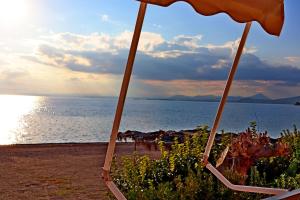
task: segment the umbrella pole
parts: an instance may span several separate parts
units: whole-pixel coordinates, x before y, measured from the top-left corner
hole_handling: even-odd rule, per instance
[[[111,133],[110,141],[108,145],[105,161],[103,169],[103,177],[106,181],[110,180],[109,174],[115,148],[117,136],[119,129],[125,101],[127,93],[133,66],[140,36],[145,15],[147,6],[147,3],[141,2],[136,22],[133,38],[131,44],[127,62],[120,93],[116,110],[115,116]]]
[[[208,160],[210,153],[216,134],[216,132],[220,122],[224,108],[233,80],[238,67],[239,62],[246,42],[247,37],[251,27],[252,22],[248,22],[245,27],[235,58],[229,75],[227,81],[226,86],[224,90],[222,98],[219,105],[218,109],[213,126],[206,146],[203,158],[203,163],[204,161],[205,167],[208,163]]]

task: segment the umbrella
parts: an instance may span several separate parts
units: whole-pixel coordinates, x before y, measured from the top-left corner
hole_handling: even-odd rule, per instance
[[[230,16],[234,20],[238,22],[243,23],[252,21],[256,21],[261,24],[263,29],[270,34],[279,36],[282,29],[283,24],[284,20],[284,0],[221,0],[184,0],[188,3],[194,8],[196,12],[203,15],[208,16],[224,12]],[[179,0],[140,0],[140,1],[166,7]]]
[[[211,171],[222,183],[231,189],[238,191],[250,192],[279,195],[287,191],[288,190],[282,189],[238,185],[234,185],[227,180],[217,169],[208,162],[209,155],[215,138],[216,133],[224,108],[239,62],[241,56],[246,42],[247,37],[251,27],[252,21],[257,21],[266,32],[272,35],[279,36],[283,27],[284,19],[284,0],[182,0],[188,3],[200,14],[208,16],[220,13],[226,13],[234,20],[240,23],[246,23],[240,43],[231,69],[226,84],[212,128],[204,154],[203,162],[207,169]],[[146,11],[147,3],[166,7],[180,0],[137,0],[140,1],[140,5],[129,53],[119,97],[109,143],[103,168],[102,175],[107,185],[117,199],[126,199],[113,182],[109,174],[113,157],[124,105],[131,76],[139,40]]]

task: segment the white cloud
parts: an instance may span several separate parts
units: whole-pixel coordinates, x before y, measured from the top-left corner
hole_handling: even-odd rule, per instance
[[[152,23],[153,27],[160,29],[162,28],[162,26],[158,24],[153,24]]]
[[[167,50],[165,51],[159,51],[147,52],[146,54],[151,56],[155,58],[169,59],[170,58],[176,58],[183,55],[191,54],[195,54],[198,52],[191,51],[175,50]]]
[[[2,70],[1,73],[1,79],[3,79],[7,81],[16,80],[20,78],[22,78],[29,75],[29,72],[25,70],[20,69],[16,69],[14,70]]]
[[[300,69],[300,56],[287,56],[285,57],[283,58],[285,59],[281,59],[278,61],[276,61],[283,64],[281,65],[285,65],[287,64],[291,65],[296,68],[299,69]]]
[[[99,15],[101,22],[109,24],[123,29],[123,30],[129,27],[128,26],[126,23],[112,19],[110,15],[106,14],[102,14],[100,15]]]
[[[159,34],[157,33],[146,32],[142,32],[141,35],[138,47],[139,50],[144,52],[148,52],[153,51],[155,47],[165,42],[164,38]],[[133,32],[128,31],[124,31],[119,35],[112,39],[114,46],[118,48],[119,49],[123,49],[128,48],[130,47],[131,39],[132,41]]]
[[[70,54],[66,54],[64,57],[64,60],[62,61],[67,62],[71,62],[78,65],[89,67],[91,66],[91,64],[90,60],[81,56],[74,56]]]
[[[43,38],[44,42],[38,46],[35,57],[29,59],[35,60],[43,64],[60,67],[69,67],[73,70],[85,71],[87,66],[92,68],[88,70],[90,73],[98,71],[110,72],[112,66],[121,65],[126,59],[126,55],[131,43],[133,32],[129,31],[125,31],[115,36],[102,33],[92,33],[88,35],[76,34],[67,32],[63,33],[52,34]],[[182,57],[180,62],[185,62],[187,65],[193,63],[199,63],[198,72],[202,71],[201,67],[216,69],[226,68],[231,61],[230,58],[236,49],[239,43],[239,39],[233,41],[229,41],[224,44],[218,45],[201,45],[202,35],[180,35],[176,36],[170,40],[165,40],[161,34],[150,32],[142,32],[139,43],[138,50],[145,56],[153,57],[154,60],[146,62],[151,62],[157,59],[163,59],[167,62],[174,62],[170,59],[175,59]],[[188,57],[193,60],[183,60]],[[251,50],[246,50],[246,52],[254,52]],[[184,63],[176,63],[176,65],[180,64]]]
[[[7,71],[0,75],[0,81],[8,86],[0,88],[0,92],[6,90],[11,85],[10,92],[19,87],[18,91],[26,91],[38,92],[49,91],[49,93],[63,92],[76,93],[94,93],[98,91],[99,85],[104,88],[113,88],[117,92],[120,76],[123,72],[132,38],[133,32],[125,31],[117,35],[113,35],[102,33],[78,34],[66,32],[62,33],[45,32],[46,35],[31,39],[26,47],[30,47],[28,52],[35,48],[35,52],[10,53],[10,57],[0,53],[0,60],[5,60],[0,65],[5,65],[7,69],[19,66],[21,70]],[[231,61],[239,43],[239,39],[219,44],[203,44],[201,35],[179,35],[167,40],[161,34],[152,32],[142,32],[140,40],[136,62],[136,67],[133,74],[138,81],[157,81],[182,83],[176,80],[187,80],[186,86],[179,90],[183,93],[190,82],[201,81],[205,82],[224,81],[227,77]],[[264,61],[252,54],[258,50],[254,47],[246,47],[237,76],[237,81],[243,81],[254,80],[266,85],[266,91],[276,87],[299,87],[299,70],[295,69],[294,65],[275,65]],[[285,58],[286,62],[295,63],[300,62],[299,56],[290,56]],[[139,90],[143,91],[150,83],[146,82]],[[22,69],[28,69],[29,74],[23,73]],[[108,89],[104,94],[114,94]],[[195,94],[193,87],[188,94]],[[178,92],[170,88],[170,94]],[[214,90],[218,92],[219,85]],[[262,88],[256,87],[256,91]],[[9,81],[14,84],[8,85]],[[154,87],[161,87],[160,84]],[[79,84],[83,87],[78,88]]]
[[[211,44],[203,45],[202,47],[208,48],[211,52],[216,53],[223,53],[227,54],[229,50],[231,57],[235,57],[234,56],[237,50],[240,43],[240,38],[233,41],[229,41],[224,44],[218,45]],[[245,46],[243,52],[244,54],[248,53],[252,54],[256,52],[257,52],[257,48],[253,46],[249,47]]]
[[[230,63],[228,60],[224,59],[219,59],[216,64],[212,65],[212,68],[215,69],[220,69],[225,67],[229,67],[229,63]]]
[[[41,43],[51,46],[55,43],[55,48],[63,50],[93,51],[97,51],[115,53],[121,49],[129,49],[132,38],[133,32],[125,31],[114,37],[107,34],[101,33],[92,33],[88,35],[83,35],[66,32],[64,33],[51,34],[50,36],[44,37],[44,41],[38,41]],[[139,44],[138,50],[144,52],[149,52],[154,51],[155,47],[165,42],[164,38],[160,34],[156,33],[146,32],[142,32],[140,39]]]
[[[105,14],[101,15],[101,21],[106,22],[110,21],[109,20],[109,16]]]
[[[233,56],[239,44],[239,39],[233,41],[229,41],[224,44],[218,45],[209,44],[205,45],[201,44],[202,35],[179,35],[170,40],[165,40],[161,34],[150,32],[142,32],[139,43],[138,51],[142,52],[153,57],[162,58],[173,58],[188,54],[200,53],[202,47],[208,49],[211,53],[226,56],[230,55]],[[67,32],[63,33],[51,34],[47,37],[43,37],[43,43],[51,47],[54,43],[56,49],[74,51],[87,51],[104,52],[116,54],[122,49],[129,49],[133,35],[133,31],[125,31],[115,36],[103,33],[92,33],[88,35],[75,34]],[[253,53],[257,50],[254,46],[249,48],[245,48],[244,53]]]
[[[199,48],[200,46],[199,42],[201,41],[203,36],[201,35],[190,36],[186,35],[177,35],[179,36],[175,36],[174,38],[171,42],[171,44],[174,44],[187,47],[187,48],[196,49],[194,48]]]
[[[300,56],[289,56],[284,58],[286,59],[286,60],[291,63],[300,63]]]

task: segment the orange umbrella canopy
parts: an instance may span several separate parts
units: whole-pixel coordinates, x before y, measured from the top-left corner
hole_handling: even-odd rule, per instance
[[[137,0],[144,2],[161,6],[168,6],[178,1],[184,1],[188,3],[199,13],[203,15],[208,16],[223,12],[228,14],[231,18],[238,22],[243,23],[253,21],[257,21],[262,26],[264,30],[270,34],[278,36],[280,35],[284,21],[284,0]]]

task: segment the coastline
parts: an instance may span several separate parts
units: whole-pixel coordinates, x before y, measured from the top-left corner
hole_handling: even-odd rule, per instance
[[[101,173],[101,167],[103,166],[108,142],[100,142],[98,143],[65,143],[43,144],[28,144],[0,145],[0,199],[12,200],[13,199],[107,199],[108,190],[102,180]],[[117,143],[116,152],[117,157],[130,154],[134,151],[134,143],[129,142],[127,143]],[[142,154],[155,154],[154,150],[150,152],[141,146],[136,150]]]

